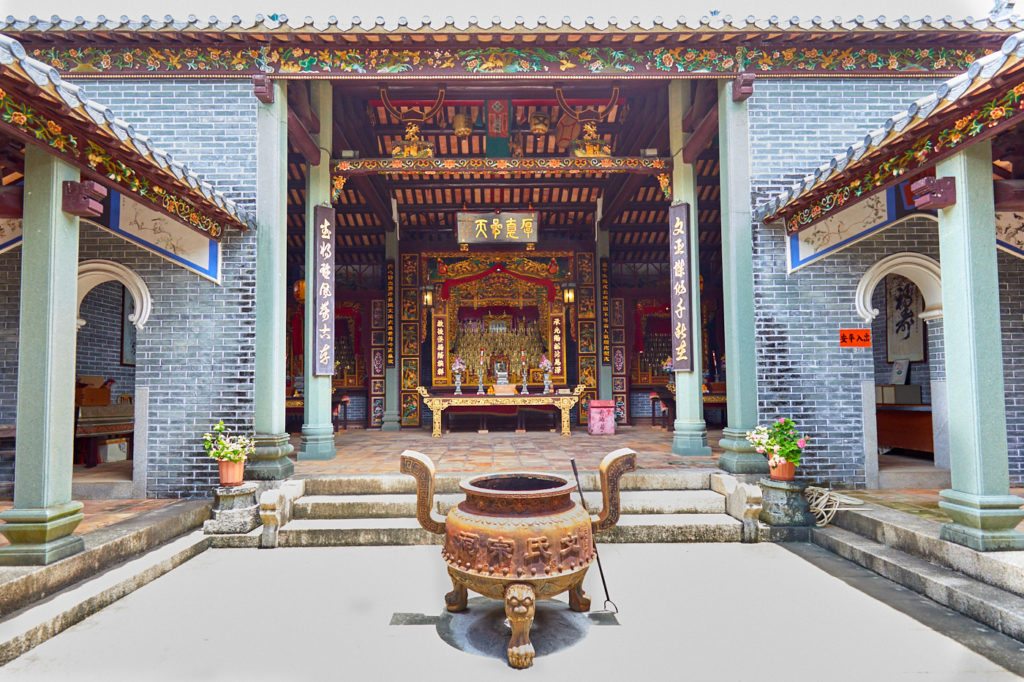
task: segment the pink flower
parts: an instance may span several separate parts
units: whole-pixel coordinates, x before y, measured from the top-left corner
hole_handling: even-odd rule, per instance
[[[756,448],[757,452],[761,454],[764,454],[765,450],[765,448],[760,446]]]
[[[806,438],[802,438],[797,441],[797,443],[798,447],[802,449],[806,446]]]
[[[778,421],[778,423],[782,424],[785,422],[785,418],[784,417],[780,417]]]

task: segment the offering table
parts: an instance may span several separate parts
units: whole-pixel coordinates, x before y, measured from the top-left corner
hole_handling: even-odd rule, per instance
[[[444,411],[451,407],[481,407],[485,408],[495,406],[524,407],[553,406],[561,411],[561,432],[563,436],[570,436],[570,411],[578,402],[586,386],[581,384],[577,386],[571,394],[496,395],[454,395],[432,396],[424,386],[418,386],[417,390],[426,406],[431,410],[433,416],[432,437],[442,437],[442,416]]]

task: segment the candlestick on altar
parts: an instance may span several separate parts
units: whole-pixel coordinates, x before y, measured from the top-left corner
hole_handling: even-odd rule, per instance
[[[527,368],[525,360],[525,356],[522,362],[522,378],[523,382],[522,385],[521,395],[529,395],[527,384]]]
[[[480,353],[479,367],[478,374],[478,388],[477,395],[484,395],[485,393],[483,384],[484,380],[484,350],[485,349],[481,348]]]

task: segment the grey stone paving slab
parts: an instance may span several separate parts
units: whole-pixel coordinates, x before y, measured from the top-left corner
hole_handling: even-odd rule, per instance
[[[872,574],[813,546],[801,545],[805,554],[830,558],[821,569],[806,557],[777,544],[602,545],[601,552],[611,593],[621,610],[615,619],[580,621],[571,637],[544,647],[529,672],[514,670],[488,646],[467,646],[472,619],[454,624],[443,610],[443,594],[451,588],[436,547],[348,547],[263,550],[210,550],[1,668],[0,680],[250,680],[337,679],[380,680],[566,680],[770,680],[805,681],[1014,680],[1016,676],[935,629],[937,624],[917,620],[884,602],[888,582],[876,576],[870,583],[879,590],[872,596],[857,588],[849,576]],[[946,614],[951,621],[1002,647],[971,620]],[[596,607],[604,600],[596,570],[585,583]],[[493,618],[480,618],[481,627],[496,628]]]

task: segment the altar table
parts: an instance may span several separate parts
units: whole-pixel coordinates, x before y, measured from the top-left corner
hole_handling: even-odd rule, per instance
[[[451,407],[480,407],[501,406],[517,408],[524,407],[553,406],[561,412],[562,436],[570,436],[570,411],[578,402],[586,386],[581,384],[577,386],[571,394],[481,395],[476,394],[432,396],[424,386],[418,386],[417,390],[426,406],[430,409],[433,415],[432,436],[438,438],[442,437],[442,416],[444,411]]]

